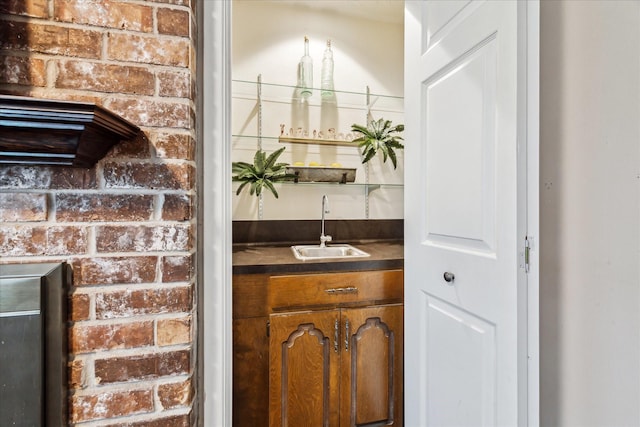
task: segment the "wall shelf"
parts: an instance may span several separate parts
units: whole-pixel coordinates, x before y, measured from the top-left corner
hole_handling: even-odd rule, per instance
[[[117,115],[95,104],[76,102],[39,99],[35,98],[0,95],[0,164],[43,165],[53,165],[89,168],[106,155],[109,150],[120,141],[134,138],[141,129]]]
[[[232,80],[232,137],[230,141],[233,161],[251,162],[257,149],[270,153],[287,146],[282,162],[288,163],[288,173],[297,175],[297,180],[277,183],[280,202],[269,196],[254,198],[247,195],[234,200],[234,219],[265,219],[265,210],[270,218],[305,219],[317,216],[316,200],[325,194],[334,200],[334,214],[352,218],[364,218],[399,217],[404,197],[402,175],[395,174],[377,162],[362,164],[361,147],[353,139],[359,137],[346,124],[366,122],[371,117],[382,116],[397,120],[403,115],[403,97],[372,95],[367,86],[364,92],[346,91],[334,91],[332,99],[323,98],[319,87],[307,98],[301,99],[295,86],[267,83],[258,75],[256,81]],[[297,206],[293,211],[284,206]],[[265,133],[264,123],[269,124]]]
[[[322,145],[343,146],[358,147],[358,143],[354,143],[353,141],[344,140],[324,139],[304,138],[290,137],[286,136],[282,136],[278,138],[280,143],[286,143],[309,144]]]

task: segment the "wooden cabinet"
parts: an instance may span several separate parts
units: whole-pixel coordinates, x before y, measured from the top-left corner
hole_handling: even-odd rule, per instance
[[[270,426],[323,426],[402,425],[402,320],[403,308],[401,304],[362,308],[325,310],[312,312],[271,314],[270,357]]]
[[[257,274],[233,275],[233,330],[233,411],[232,415],[234,427],[268,427],[269,412],[268,395],[269,380],[268,376],[269,364],[269,340],[267,332],[269,308],[267,304],[267,294],[269,275]]]
[[[270,413],[270,426],[339,426],[340,352],[337,341],[340,310],[329,310],[306,313],[276,314],[271,316],[270,350],[270,384],[269,391]]]
[[[379,270],[350,272],[268,276],[264,275],[234,275],[234,426],[321,426],[334,427],[368,425],[373,426],[402,425],[403,379],[402,359],[403,337],[403,270]]]

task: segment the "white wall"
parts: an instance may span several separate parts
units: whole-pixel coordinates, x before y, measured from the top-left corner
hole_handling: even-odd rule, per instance
[[[310,133],[334,127],[338,133],[349,134],[353,123],[366,124],[366,86],[374,95],[373,117],[392,120],[394,124],[403,123],[403,22],[384,22],[385,17],[374,13],[344,14],[344,2],[233,0],[232,57],[233,96],[232,131],[233,135],[256,135],[258,126],[255,97],[256,87],[252,84],[238,83],[237,79],[254,82],[258,75],[262,75],[262,120],[263,150],[270,154],[284,145],[277,142],[281,123],[286,129],[302,127]],[[265,197],[263,219],[319,219],[322,194],[329,194],[331,208],[330,219],[365,218],[364,186],[303,185],[278,185],[280,197],[277,201],[269,192]],[[309,102],[300,103],[291,87],[278,87],[271,84],[295,86],[297,79],[297,67],[304,50],[304,35],[310,38],[310,54],[314,62],[314,87],[319,87],[322,60],[327,38],[331,39],[334,58],[334,86],[337,92],[335,103],[323,102],[317,89]],[[403,164],[401,151],[398,170],[376,158],[369,163],[369,182],[399,185],[375,190],[370,197],[370,218],[403,218]],[[287,148],[279,160],[292,164],[315,162],[326,165],[339,162],[343,167],[356,168],[356,182],[365,183],[365,171],[356,147],[319,147],[315,145],[285,144]],[[246,192],[233,197],[233,219],[258,219],[257,199]],[[252,162],[257,140],[234,137],[232,141],[232,161]],[[351,6],[362,8],[375,6],[375,2],[360,2]],[[396,2],[394,6],[402,10],[404,2]]]
[[[541,1],[541,8],[541,287],[541,426],[640,426],[640,217],[639,213],[640,107],[640,1]]]

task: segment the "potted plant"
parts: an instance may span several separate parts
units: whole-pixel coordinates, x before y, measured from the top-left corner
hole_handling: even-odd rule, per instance
[[[382,152],[384,163],[389,157],[395,170],[397,167],[397,158],[395,150],[405,148],[402,143],[403,139],[399,134],[404,130],[404,124],[399,124],[392,127],[392,122],[381,118],[378,120],[371,120],[366,127],[356,124],[352,124],[352,131],[362,135],[352,141],[357,144],[362,148],[363,164],[372,159],[378,151]]]
[[[232,172],[237,175],[232,176],[232,180],[242,182],[235,194],[239,195],[246,185],[250,185],[250,195],[260,196],[264,187],[268,188],[277,199],[279,197],[274,185],[275,182],[289,181],[294,179],[295,175],[285,173],[288,163],[276,163],[277,159],[286,147],[282,148],[272,153],[267,157],[266,153],[260,149],[255,152],[253,164],[242,162],[232,162]]]

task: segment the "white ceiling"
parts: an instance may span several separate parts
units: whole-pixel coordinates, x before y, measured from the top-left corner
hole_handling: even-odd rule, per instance
[[[298,5],[302,7],[314,10],[323,11],[349,16],[396,24],[402,24],[404,17],[404,0],[278,0]]]

